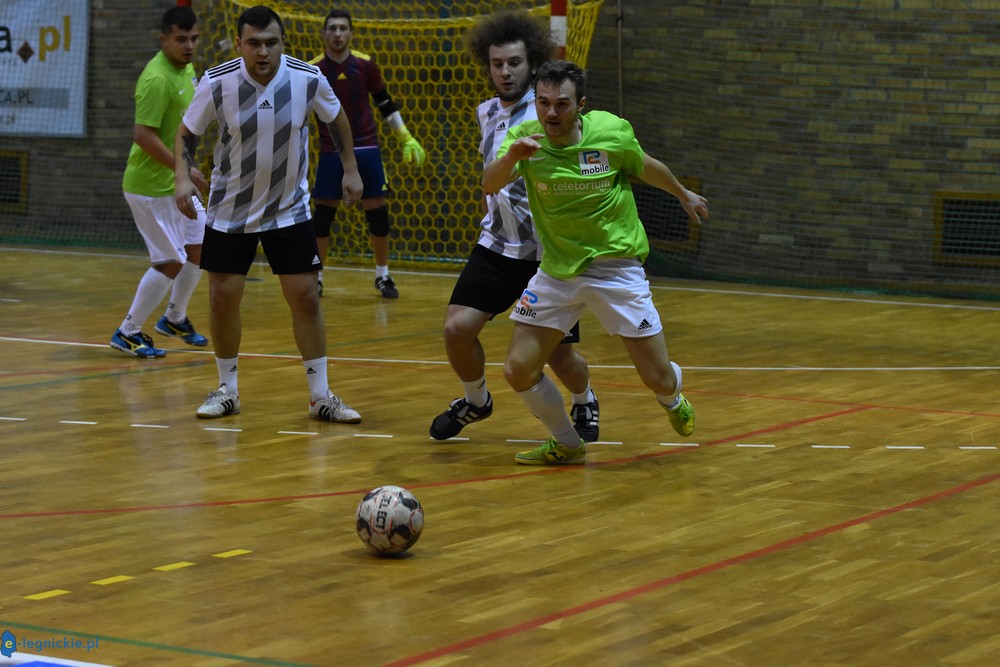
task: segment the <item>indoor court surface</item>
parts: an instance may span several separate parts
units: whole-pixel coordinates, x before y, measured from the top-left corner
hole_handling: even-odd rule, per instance
[[[1000,303],[654,279],[654,295],[699,422],[693,438],[680,439],[632,367],[620,341],[606,335],[588,313],[582,321],[582,345],[601,406],[601,442],[590,447],[589,465],[540,469],[515,465],[513,455],[548,437],[501,377],[511,322],[501,315],[483,333],[495,414],[444,443],[428,438],[429,423],[462,390],[445,357],[441,329],[455,273],[393,270],[402,298],[391,302],[376,295],[370,266],[326,269],[324,298],[332,388],[364,416],[357,426],[309,420],[307,387],[276,278],[256,264],[244,300],[239,416],[198,421],[193,412],[217,382],[212,352],[165,338],[146,326],[168,357],[143,361],[109,348],[107,342],[127,310],[147,260],[137,253],[34,250],[0,247],[0,571],[0,631],[39,642],[67,637],[96,647],[43,650],[48,657],[112,666],[576,666],[995,665],[1000,657]],[[422,501],[427,522],[420,541],[401,559],[370,557],[355,532],[354,511],[364,491],[383,484],[404,485]],[[207,280],[201,281],[189,315],[208,336]]]

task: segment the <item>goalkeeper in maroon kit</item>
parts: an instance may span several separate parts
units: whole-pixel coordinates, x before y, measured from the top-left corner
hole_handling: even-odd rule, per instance
[[[312,61],[325,74],[346,112],[352,129],[355,153],[364,185],[362,203],[376,266],[375,287],[384,298],[398,298],[399,294],[388,268],[390,223],[386,197],[389,192],[369,96],[402,145],[404,161],[415,166],[423,165],[426,157],[424,150],[408,131],[397,107],[387,90],[376,62],[369,55],[350,49],[354,28],[350,14],[344,10],[334,9],[327,14],[324,24],[323,38],[325,45],[325,55]],[[331,225],[341,198],[342,166],[325,126],[319,123],[320,153],[313,193],[315,207],[313,220],[321,259],[325,260],[329,246]],[[320,270],[318,288],[321,295],[323,290],[323,276]]]

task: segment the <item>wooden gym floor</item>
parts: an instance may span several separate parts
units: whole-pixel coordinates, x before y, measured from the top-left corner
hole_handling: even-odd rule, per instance
[[[679,439],[629,363],[623,347],[585,316],[582,346],[602,408],[601,435],[585,467],[534,469],[515,466],[512,456],[546,435],[501,378],[510,322],[501,316],[483,332],[496,413],[448,443],[429,439],[428,424],[461,391],[444,355],[440,329],[455,274],[395,271],[400,300],[378,298],[370,269],[327,269],[325,305],[332,387],[365,417],[361,425],[329,425],[307,419],[307,386],[276,280],[266,268],[254,266],[245,301],[240,416],[197,421],[193,411],[217,381],[211,350],[189,348],[153,334],[170,352],[163,360],[138,360],[109,348],[106,342],[126,312],[146,261],[138,254],[0,250],[0,627],[23,641],[68,640],[44,656],[116,666],[332,665],[713,665],[988,665],[1000,658],[1000,357],[1000,304],[659,280],[653,284],[672,355],[685,369],[685,390],[698,412],[695,437]],[[364,490],[387,483],[409,487],[425,505],[426,531],[407,557],[388,561],[369,556],[354,533],[354,510]],[[191,318],[208,335],[206,280],[192,303]]]

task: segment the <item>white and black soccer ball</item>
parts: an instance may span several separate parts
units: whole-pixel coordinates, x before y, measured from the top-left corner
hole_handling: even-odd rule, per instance
[[[402,553],[411,547],[419,539],[424,523],[423,511],[419,502],[413,494],[405,488],[387,485],[376,488],[367,493],[359,503],[356,513],[356,527],[358,535],[370,551],[379,555],[393,555]]]

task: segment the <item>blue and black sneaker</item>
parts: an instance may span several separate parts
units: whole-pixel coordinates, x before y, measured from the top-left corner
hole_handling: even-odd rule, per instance
[[[109,345],[114,348],[140,358],[156,358],[166,356],[166,351],[155,347],[153,341],[150,336],[140,331],[132,335],[124,335],[121,330],[117,329],[111,338]]]
[[[208,339],[202,335],[196,332],[189,318],[186,318],[184,322],[180,324],[176,324],[170,321],[165,314],[158,321],[155,326],[155,330],[159,333],[169,336],[179,336],[186,343],[193,346],[202,347],[207,345]]]

